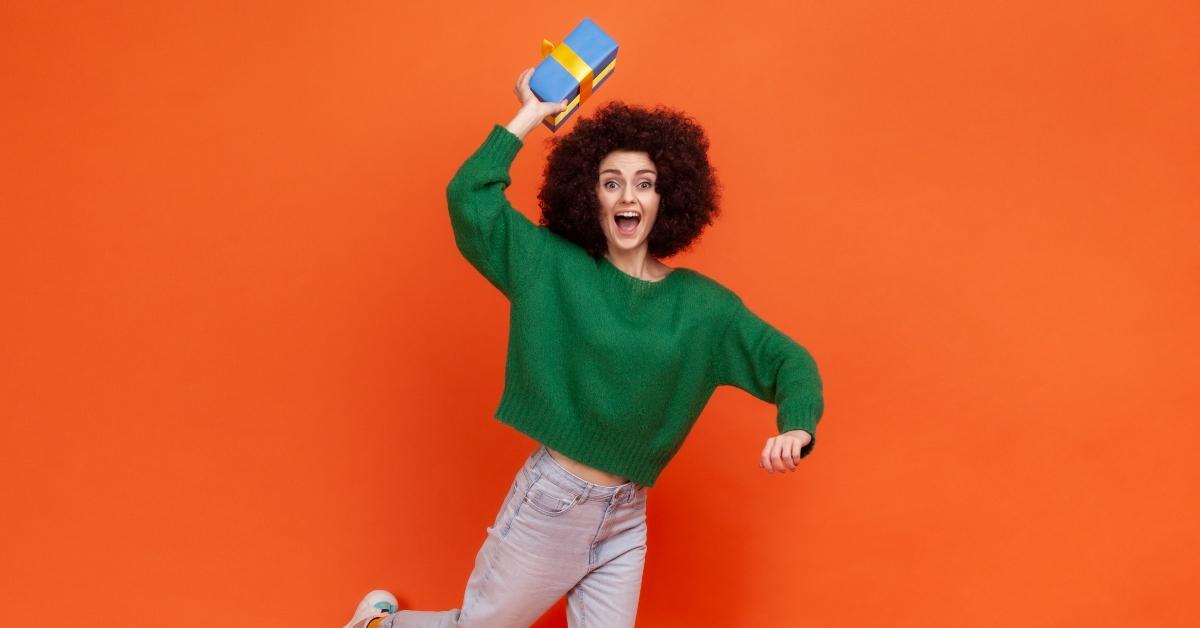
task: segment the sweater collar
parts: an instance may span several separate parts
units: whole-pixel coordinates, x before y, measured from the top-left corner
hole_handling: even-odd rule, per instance
[[[602,255],[599,259],[599,263],[603,271],[615,277],[620,281],[636,289],[644,291],[655,291],[660,290],[676,282],[679,278],[682,272],[688,270],[682,267],[676,267],[659,280],[646,280],[627,274]]]

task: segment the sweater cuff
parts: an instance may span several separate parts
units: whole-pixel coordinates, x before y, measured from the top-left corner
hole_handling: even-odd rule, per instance
[[[797,429],[806,431],[810,434],[815,434],[816,425],[817,421],[813,419],[791,418],[780,418],[778,424],[780,434]]]
[[[803,458],[810,454],[815,445],[815,431],[820,416],[810,416],[808,417],[778,417],[778,426],[780,434],[797,429],[807,432],[812,438],[809,443],[801,448],[800,457]]]
[[[501,163],[506,167],[510,165],[523,145],[523,141],[498,123],[493,126],[491,131],[476,153],[481,157],[492,162]]]

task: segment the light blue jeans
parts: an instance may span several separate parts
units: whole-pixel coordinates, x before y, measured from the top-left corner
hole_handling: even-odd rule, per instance
[[[485,627],[489,628],[528,627],[565,594],[567,597],[567,621],[572,628],[609,628],[634,626],[647,547],[646,487],[631,481],[614,487],[594,484],[577,477],[558,464],[543,445],[530,455],[518,473],[477,557],[466,587],[462,608],[443,612],[401,611],[382,621],[383,628],[434,627]]]

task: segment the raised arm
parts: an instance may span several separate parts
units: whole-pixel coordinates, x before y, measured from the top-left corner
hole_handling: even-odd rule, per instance
[[[480,147],[461,165],[447,187],[446,192],[451,222],[457,247],[467,260],[491,283],[510,299],[518,292],[522,282],[542,252],[548,235],[511,206],[505,194],[506,188],[511,184],[510,167],[523,144],[521,139],[539,123],[544,116],[560,111],[566,106],[561,103],[542,103],[533,96],[528,87],[531,68],[521,74],[514,89],[523,106],[505,128],[496,123]]]
[[[795,461],[808,455],[815,445],[815,430],[824,410],[822,382],[815,361],[808,350],[768,323],[745,306],[739,297],[719,344],[715,371],[718,385],[731,385],[742,389],[754,396],[777,406],[777,425],[779,442],[769,441],[763,457],[781,461],[786,468],[793,469]]]

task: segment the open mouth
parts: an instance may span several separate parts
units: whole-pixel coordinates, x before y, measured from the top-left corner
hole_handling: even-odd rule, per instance
[[[636,231],[641,219],[641,214],[636,211],[622,211],[615,213],[614,218],[618,232],[623,235],[633,235]]]

